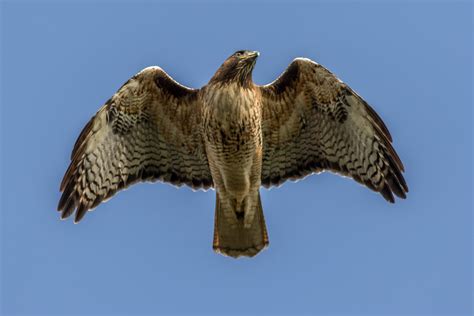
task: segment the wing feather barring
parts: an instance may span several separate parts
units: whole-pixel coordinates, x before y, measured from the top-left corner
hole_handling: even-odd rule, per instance
[[[86,125],[74,145],[69,166],[60,187],[62,194],[58,207],[62,220],[74,214],[74,222],[79,222],[87,212],[129,185],[145,181],[160,181],[179,186],[186,185],[194,189],[216,189],[215,227],[213,247],[216,252],[233,257],[254,256],[268,245],[268,238],[259,191],[261,187],[279,186],[287,180],[297,180],[314,173],[328,171],[349,177],[381,195],[392,204],[396,196],[405,199],[408,187],[403,176],[404,167],[392,144],[392,137],[379,115],[354,91],[324,67],[308,59],[296,58],[274,82],[264,86],[253,84],[252,72],[259,53],[251,51],[238,51],[229,57],[205,86],[199,89],[191,89],[178,83],[159,67],[148,67],[129,79],[99,110]]]

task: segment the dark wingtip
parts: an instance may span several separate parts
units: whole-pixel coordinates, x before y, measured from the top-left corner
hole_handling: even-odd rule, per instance
[[[80,203],[76,211],[75,217],[74,220],[74,224],[78,224],[83,218],[87,212],[88,209],[87,208],[83,203]]]
[[[383,187],[380,191],[380,192],[385,199],[389,202],[391,203],[395,203],[395,200],[392,192],[390,189],[389,185],[386,182]]]
[[[391,191],[398,197],[404,199],[406,198],[405,190],[403,185],[398,177],[392,175],[391,177],[387,179],[387,183]]]
[[[62,208],[61,219],[63,220],[69,217],[73,214],[76,207],[76,203],[74,198],[72,197],[70,197]]]

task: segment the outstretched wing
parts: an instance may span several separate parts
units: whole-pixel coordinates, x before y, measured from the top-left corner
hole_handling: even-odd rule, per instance
[[[295,180],[310,174],[328,170],[352,178],[373,190],[381,193],[386,200],[394,202],[394,194],[405,199],[408,188],[402,174],[404,170],[403,164],[391,144],[392,139],[388,130],[382,120],[370,106],[350,88],[325,68],[308,59],[296,58],[278,79],[268,85],[259,87],[262,95],[263,117],[262,127],[263,133],[263,151],[262,184],[266,187],[281,184],[288,179]]]
[[[117,92],[95,115],[84,128],[76,142],[71,157],[71,164],[66,172],[60,188],[63,193],[58,206],[62,218],[67,218],[75,212],[75,222],[79,222],[87,211],[95,207],[104,200],[111,197],[119,190],[139,181],[161,181],[180,186],[185,184],[195,189],[202,188],[207,189],[213,185],[200,131],[201,106],[197,96],[198,90],[189,89],[177,83],[159,67],[150,67],[143,70],[125,83]]]

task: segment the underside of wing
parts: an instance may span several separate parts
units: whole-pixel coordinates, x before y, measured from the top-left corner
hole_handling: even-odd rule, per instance
[[[161,181],[180,186],[184,184],[194,189],[206,189],[212,187],[213,183],[199,130],[200,106],[197,97],[197,91],[180,85],[158,67],[149,67],[140,72],[124,84],[117,92],[96,114],[84,128],[77,140],[72,153],[70,166],[66,172],[60,188],[63,193],[58,206],[62,218],[66,218],[75,213],[75,222],[79,222],[86,212],[112,196],[119,190],[139,181]]]
[[[391,144],[392,140],[390,133],[380,117],[360,96],[325,68],[310,60],[299,58],[294,60],[283,74],[271,84],[260,87],[263,100],[263,141],[264,147],[262,171],[262,184],[267,187],[281,184],[288,179],[295,180],[312,173],[328,170],[351,178],[375,191],[380,192],[387,201],[394,202],[394,194],[405,199],[408,188],[403,176],[404,166]]]

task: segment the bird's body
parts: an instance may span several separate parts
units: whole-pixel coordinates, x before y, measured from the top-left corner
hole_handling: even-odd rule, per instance
[[[323,67],[307,59],[296,59],[278,79],[266,86],[257,86],[250,77],[259,53],[240,50],[227,59],[207,85],[198,90],[179,85],[159,67],[149,67],[130,79],[97,113],[86,126],[77,141],[71,157],[72,161],[61,185],[63,194],[58,207],[64,219],[76,212],[76,223],[90,210],[122,188],[138,181],[163,181],[178,185],[185,184],[196,189],[213,187],[216,191],[216,215],[213,247],[217,252],[234,257],[255,255],[269,243],[259,192],[261,186],[279,185],[288,179],[295,180],[310,174],[328,170],[350,177],[383,195],[390,202],[394,202],[393,193],[404,199],[408,188],[402,175],[403,166],[391,143],[391,137],[384,123],[371,107],[351,89]]]
[[[207,155],[216,187],[224,194],[229,194],[240,202],[251,190],[260,188],[260,181],[262,145],[261,118],[261,108],[256,97],[256,91],[252,88],[243,88],[231,83],[229,87],[222,89],[215,89],[211,88],[203,90],[203,128]]]
[[[229,239],[227,232],[237,238],[249,235],[252,230],[258,235],[259,243],[255,245],[246,245],[246,247],[262,249],[268,242],[265,230],[264,223],[254,223],[256,212],[261,212],[259,193],[261,182],[262,152],[261,105],[257,96],[258,91],[253,85],[243,86],[237,83],[230,83],[223,87],[221,83],[211,83],[202,91],[203,115],[203,130],[206,150],[210,168],[217,196],[216,219],[216,231],[214,241],[214,248],[225,253],[236,249],[222,249],[223,244],[248,244],[248,241]],[[263,221],[263,213],[256,219]],[[221,236],[218,239],[218,231],[222,231]],[[247,230],[240,233],[234,231],[239,230]]]

